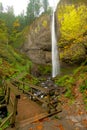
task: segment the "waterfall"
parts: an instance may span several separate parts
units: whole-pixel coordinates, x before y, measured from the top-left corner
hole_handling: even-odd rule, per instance
[[[54,8],[53,11],[52,19],[52,23],[51,28],[52,26],[51,33],[52,37],[51,35],[52,39],[52,77],[56,77],[60,72],[60,68],[59,57],[59,53],[58,55],[59,51],[58,53],[57,42],[56,36],[55,25],[55,12],[56,8]],[[55,7],[55,6],[54,5],[54,7]]]

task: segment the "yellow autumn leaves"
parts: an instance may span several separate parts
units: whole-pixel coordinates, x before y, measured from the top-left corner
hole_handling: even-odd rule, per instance
[[[60,32],[61,30],[61,38],[67,40],[69,40],[74,39],[79,40],[79,37],[83,37],[82,36],[83,34],[87,29],[87,9],[85,5],[80,5],[76,7],[75,5],[67,5],[63,6],[60,6],[58,10],[58,18],[61,25]],[[80,39],[81,41],[82,39],[80,38]]]

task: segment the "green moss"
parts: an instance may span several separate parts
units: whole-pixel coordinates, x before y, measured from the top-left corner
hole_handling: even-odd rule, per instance
[[[87,90],[87,80],[84,80],[80,86],[80,92],[82,93]]]
[[[69,75],[64,75],[66,76],[63,76],[55,80],[55,83],[58,85],[63,86],[67,86],[72,85],[75,81],[73,77]]]
[[[65,85],[65,81],[70,77],[68,75],[64,75],[66,76],[60,77],[60,78],[55,80],[55,83],[60,86],[64,86]]]
[[[32,65],[32,63],[28,58],[28,57],[22,54],[21,54],[14,49],[13,48],[13,47],[9,45],[1,44],[0,47],[0,57],[1,55],[0,62],[0,78],[2,79],[3,77],[7,79],[10,79],[15,77],[20,74],[20,73],[25,72],[26,74],[30,72],[30,69]]]
[[[45,65],[47,66],[43,65],[39,65],[39,67],[38,68],[41,75],[46,75],[51,74],[51,70],[52,72],[51,68],[52,69],[50,65]]]
[[[0,130],[3,130],[9,127],[10,126],[10,122],[8,120],[1,129],[0,127]],[[1,118],[0,120],[0,124],[2,122]]]
[[[73,76],[69,75],[64,75],[66,76],[62,76],[60,77],[55,79],[55,83],[59,86],[64,87],[66,88],[65,97],[70,98],[72,99],[73,97],[72,88],[73,90],[73,85],[75,82],[75,80]]]
[[[32,80],[30,82],[31,84],[38,85],[39,81],[39,79],[35,77],[32,77]]]
[[[72,91],[70,88],[67,88],[67,90],[65,94],[65,97],[69,98],[73,98]]]
[[[81,94],[82,92],[83,98],[83,100],[85,104],[86,110],[87,108],[87,79],[83,80],[83,81],[80,86],[80,89],[79,87]]]

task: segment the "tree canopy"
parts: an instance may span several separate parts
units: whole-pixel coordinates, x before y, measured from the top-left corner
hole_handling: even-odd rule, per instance
[[[61,26],[60,28],[61,32],[61,38],[66,40],[70,40],[75,39],[80,41],[82,40],[83,32],[84,34],[87,30],[87,9],[86,5],[81,5],[77,6],[73,5],[67,5],[63,6],[60,6],[58,12],[58,18],[60,22]]]

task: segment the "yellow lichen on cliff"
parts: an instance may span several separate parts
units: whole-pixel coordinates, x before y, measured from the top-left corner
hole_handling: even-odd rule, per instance
[[[45,19],[42,23],[43,27],[45,27],[46,28],[48,24],[46,20]]]

